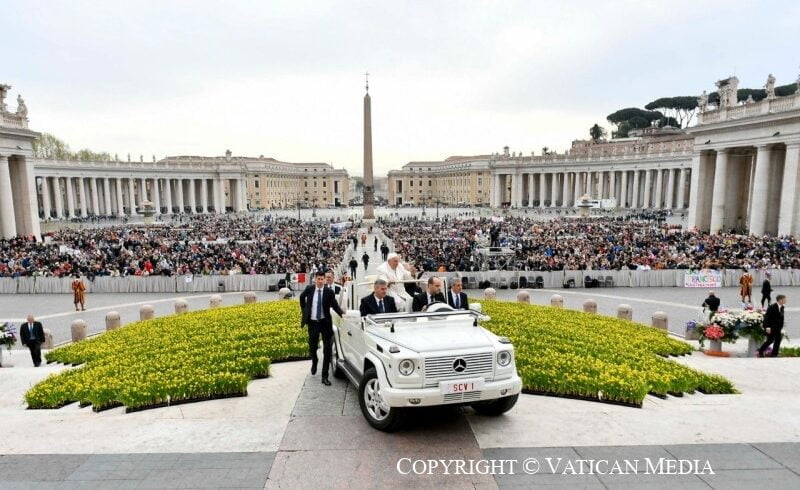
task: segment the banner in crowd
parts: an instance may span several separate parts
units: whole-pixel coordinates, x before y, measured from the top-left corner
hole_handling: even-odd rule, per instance
[[[684,276],[684,287],[691,288],[717,288],[722,287],[722,275],[721,271],[715,270],[703,270],[699,271],[687,271]]]

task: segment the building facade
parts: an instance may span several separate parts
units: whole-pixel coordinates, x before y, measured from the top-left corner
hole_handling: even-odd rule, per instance
[[[250,209],[271,209],[295,207],[299,205],[305,207],[332,207],[348,206],[350,181],[347,170],[334,168],[326,163],[287,163],[264,157],[256,159],[245,159],[241,162],[247,178],[247,200]]]
[[[565,154],[550,153],[539,155],[510,154],[507,147],[501,153],[471,157],[452,157],[440,162],[410,162],[402,170],[389,172],[389,200],[393,205],[440,203],[448,205],[477,205],[521,207],[562,208],[573,207],[585,193],[593,199],[614,200],[615,207],[644,209],[653,208],[684,209],[688,202],[693,138],[680,131],[652,129],[638,137],[599,142],[575,141],[571,150]]]

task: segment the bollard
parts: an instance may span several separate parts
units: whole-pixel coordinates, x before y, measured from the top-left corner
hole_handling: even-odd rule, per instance
[[[255,292],[250,291],[252,292],[248,292],[244,293],[244,303],[247,304],[251,304],[256,302],[257,298]]]
[[[107,331],[113,330],[120,327],[121,323],[120,314],[115,311],[109,311],[105,316],[105,322]]]
[[[140,321],[145,320],[154,319],[154,310],[153,306],[149,305],[141,305],[139,313]]]
[[[188,310],[188,304],[186,300],[182,299],[177,299],[174,305],[174,309],[176,314],[182,314],[187,312]]]
[[[213,295],[210,297],[209,304],[209,308],[214,309],[212,308],[216,308],[220,306],[222,302],[222,297],[219,295]]]
[[[668,331],[668,316],[666,312],[661,311],[657,311],[652,314],[651,323],[652,327],[666,331]]]
[[[589,313],[597,313],[597,302],[593,299],[588,299],[583,302],[583,311]]]
[[[281,300],[285,299],[289,299],[293,297],[292,291],[288,288],[284,287],[279,290],[279,294],[278,295]]]
[[[620,304],[617,309],[617,318],[632,321],[632,307],[627,304]]]
[[[484,292],[484,298],[490,300],[495,300],[496,298],[496,291],[495,289],[490,287],[491,288],[486,288]]]
[[[559,308],[563,308],[564,302],[563,298],[561,295],[555,294],[551,296],[550,301],[551,307]]]
[[[52,349],[54,348],[52,331],[48,329],[44,329],[45,340],[43,344],[42,345],[42,349]]]
[[[85,321],[80,319],[77,319],[72,322],[70,327],[72,340],[74,342],[78,342],[86,338],[86,331],[87,329]]]
[[[520,290],[517,294],[517,302],[524,303],[530,303],[530,295],[529,291],[525,290]]]

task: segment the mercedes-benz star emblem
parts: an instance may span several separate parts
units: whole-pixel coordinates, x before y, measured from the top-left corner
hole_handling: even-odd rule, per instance
[[[462,358],[457,358],[453,363],[453,368],[455,372],[460,373],[466,370],[467,366],[467,365],[466,361]]]

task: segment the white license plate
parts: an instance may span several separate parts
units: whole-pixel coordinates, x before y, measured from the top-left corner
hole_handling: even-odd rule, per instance
[[[454,394],[482,390],[484,383],[484,379],[480,378],[478,379],[474,379],[440,382],[440,388],[443,394]]]

